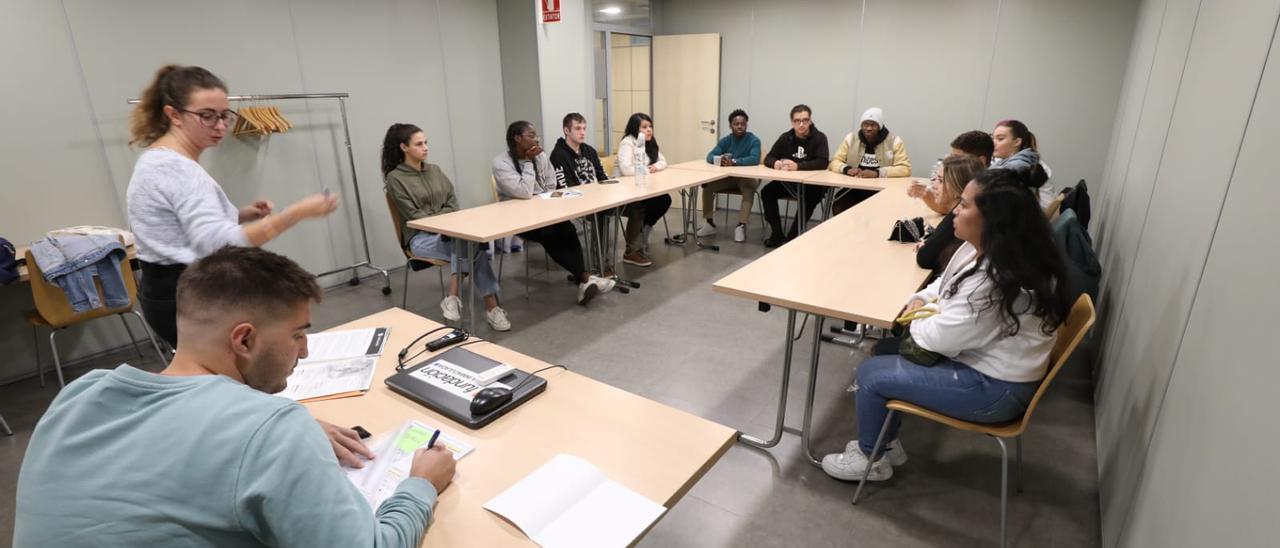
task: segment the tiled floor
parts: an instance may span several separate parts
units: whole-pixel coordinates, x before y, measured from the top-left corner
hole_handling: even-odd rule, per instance
[[[504,269],[504,303],[514,327],[509,333],[480,333],[509,347],[660,402],[762,437],[771,431],[775,416],[786,320],[785,310],[758,313],[755,303],[711,292],[710,283],[762,254],[757,221],[744,244],[733,243],[728,229],[721,228],[721,253],[664,247],[654,234],[654,268],[629,270],[642,287],[628,295],[610,293],[585,308],[573,305],[574,289],[553,264],[550,274],[542,274],[543,251],[534,245],[532,293],[523,298],[523,254],[513,255]],[[765,452],[736,444],[640,543],[645,547],[840,546],[990,546],[998,542],[999,449],[992,440],[907,418],[901,438],[911,460],[887,484],[871,486],[858,506],[849,505],[854,485],[831,479],[802,459],[797,435],[788,432],[778,446]],[[1097,546],[1100,540],[1092,391],[1087,369],[1076,364],[1066,368],[1043,403],[1024,442],[1025,492],[1011,497],[1009,531],[1013,546]],[[0,387],[0,410],[18,434],[0,438],[0,546],[11,540],[16,475],[31,429],[56,391],[30,380]],[[814,445],[819,453],[838,451],[855,433],[852,397],[845,390],[854,369],[866,354],[824,343],[817,392]],[[381,296],[376,278],[356,287],[331,290],[314,313],[319,330],[401,303],[400,274],[395,272],[392,296]],[[801,421],[813,321],[796,345],[786,425],[793,433]],[[410,275],[410,310],[439,320],[437,275],[428,271]],[[123,360],[136,364],[132,350],[95,360],[89,367],[111,367]],[[154,356],[141,365],[156,367]]]

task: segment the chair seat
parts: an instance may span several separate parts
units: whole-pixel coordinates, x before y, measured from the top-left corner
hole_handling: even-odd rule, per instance
[[[44,327],[51,327],[51,324],[35,309],[23,311],[23,317],[30,325]]]
[[[108,316],[128,313],[133,310],[132,305],[122,307],[112,308],[102,307],[76,314],[68,322],[57,324],[52,323],[35,309],[28,310],[23,312],[24,319],[32,326],[46,327],[54,329],[61,329],[76,324]]]
[[[450,262],[446,260],[431,258],[417,256],[406,253],[406,257],[409,261],[429,264],[435,266],[445,266],[450,264]]]
[[[1001,423],[977,423],[956,419],[901,400],[891,400],[885,405],[889,409],[914,415],[958,429],[1003,438],[1011,438],[1021,435],[1025,429],[1024,422],[1020,416],[1017,420]]]

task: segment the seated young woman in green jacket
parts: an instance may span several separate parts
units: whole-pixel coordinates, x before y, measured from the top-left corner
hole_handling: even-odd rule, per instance
[[[385,136],[381,161],[386,189],[406,223],[411,220],[452,212],[459,209],[453,185],[438,165],[426,163],[429,147],[424,132],[413,124],[393,124]],[[403,229],[409,250],[416,256],[450,261],[452,272],[449,293],[440,303],[445,319],[454,322],[460,321],[462,304],[459,295],[458,271],[467,272],[472,270],[465,265],[461,265],[452,250],[452,245],[440,235],[413,229],[406,224]],[[476,288],[481,292],[486,310],[486,320],[495,331],[506,331],[511,328],[506,312],[497,303],[498,281],[491,267],[487,253],[479,253],[475,259]]]

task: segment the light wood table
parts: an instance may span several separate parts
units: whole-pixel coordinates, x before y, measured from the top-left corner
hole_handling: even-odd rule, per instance
[[[691,190],[696,201],[696,188],[702,184],[724,178],[730,175],[679,169],[667,169],[656,173],[647,174],[645,186],[637,186],[633,176],[619,177],[616,184],[584,184],[567,189],[583,193],[579,197],[546,199],[536,196],[527,200],[508,200],[453,212],[409,221],[407,225],[414,229],[451,236],[454,240],[456,257],[469,257],[473,265],[479,244],[596,213],[660,195],[680,191],[683,199],[686,190]],[[470,326],[475,326],[475,297],[474,276],[469,276],[469,293]],[[683,209],[684,215],[682,234],[689,234],[695,211],[686,205]],[[599,252],[600,264],[604,264],[602,247],[598,243],[587,252]]]
[[[695,160],[672,165],[673,168],[709,173],[726,174],[730,176],[757,179],[765,182],[778,181],[806,184],[809,179],[827,171],[787,171],[773,169],[762,165],[724,167],[712,165],[702,161]],[[788,192],[798,201],[800,211],[805,211],[805,199],[804,192],[792,193]],[[800,225],[800,231],[803,232],[807,227],[808,219],[802,219]]]
[[[730,447],[736,434],[734,430],[559,368],[539,374],[549,380],[546,391],[480,430],[470,430],[388,389],[382,381],[394,373],[397,352],[420,334],[440,324],[394,307],[337,327],[343,329],[388,326],[392,328],[371,389],[364,396],[305,404],[316,418],[344,426],[360,425],[376,435],[393,430],[409,419],[418,419],[476,447],[475,451],[459,461],[455,480],[440,496],[433,522],[425,537],[423,546],[536,546],[525,534],[481,506],[562,452],[582,457],[601,469],[611,479],[670,509]],[[470,344],[466,349],[530,372],[551,365],[491,343]]]
[[[851,191],[860,190],[880,191],[892,186],[910,185],[915,179],[910,177],[900,178],[862,178],[849,176],[827,170],[817,172],[805,179],[805,184],[816,184],[830,187],[832,191],[827,192],[824,197],[823,207],[826,218],[830,218],[835,203],[842,196]]]
[[[782,385],[773,437],[768,440],[742,435],[740,441],[757,447],[770,448],[780,441],[785,417],[787,392],[794,342],[792,338],[797,312],[814,316],[809,383],[802,427],[802,446],[811,463],[821,464],[810,448],[811,420],[824,318],[846,320],[888,329],[907,299],[925,280],[929,272],[916,266],[914,245],[887,240],[895,221],[903,218],[922,217],[934,224],[940,217],[921,202],[908,196],[909,179],[890,180],[878,179],[885,185],[883,191],[812,229],[788,243],[714,283],[714,291],[786,308],[788,315]]]

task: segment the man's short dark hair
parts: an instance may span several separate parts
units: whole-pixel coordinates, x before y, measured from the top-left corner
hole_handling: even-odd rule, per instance
[[[749,121],[749,117],[745,111],[741,109],[734,109],[730,114],[728,118],[729,121],[732,122],[734,118],[740,116],[744,118],[744,121]]]
[[[227,246],[191,265],[180,276],[177,289],[177,311],[179,318],[200,312],[211,313],[228,310],[260,310],[268,314],[280,314],[306,300],[319,302],[322,298],[322,292],[314,276],[287,257],[255,247],[235,247]]]
[[[991,135],[979,130],[971,130],[963,133],[956,137],[950,144],[951,147],[973,156],[985,158],[989,160],[993,157],[994,151],[994,144]]]
[[[809,106],[804,104],[798,104],[791,109],[790,113],[790,117],[794,118],[797,113],[801,112],[805,112],[811,115],[812,112]]]
[[[572,112],[565,115],[562,126],[564,128],[570,128],[573,122],[578,122],[586,124],[586,120],[584,116],[576,112]]]

